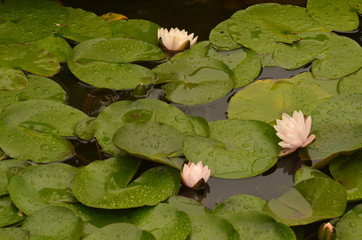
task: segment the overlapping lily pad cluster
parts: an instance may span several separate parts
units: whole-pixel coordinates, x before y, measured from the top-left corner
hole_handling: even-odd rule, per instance
[[[83,10],[59,6],[51,1],[4,0],[0,9],[0,159],[0,239],[121,239],[204,239],[297,239],[290,226],[303,225],[326,219],[341,217],[333,222],[337,239],[361,239],[361,234],[362,164],[362,107],[362,50],[358,43],[331,31],[351,31],[358,28],[361,5],[358,0],[309,0],[306,8],[291,5],[259,4],[237,12],[212,30],[208,41],[199,42],[187,50],[168,58],[158,45],[157,31],[161,26],[145,20],[116,20],[108,22],[94,14]],[[329,165],[331,177],[314,168],[300,167],[295,176],[295,186],[280,197],[267,202],[255,196],[237,195],[219,204],[211,211],[196,201],[176,195],[180,187],[180,170],[185,161],[201,162],[210,168],[212,177],[233,179],[252,177],[267,171],[277,162],[281,148],[273,124],[285,113],[292,115],[293,111],[301,111],[312,118],[312,132],[316,137],[314,142],[299,151],[302,159],[316,160],[315,168]],[[186,105],[206,104],[221,98],[233,91],[227,110],[228,119],[209,122],[201,117],[187,115],[176,107],[158,99],[144,98],[134,101],[123,100],[110,105],[96,117],[89,117],[81,111],[66,104],[66,93],[59,84],[48,78],[58,73],[61,62],[66,62],[71,72],[81,81],[95,87],[119,90],[136,88],[139,84],[160,86],[170,102]],[[94,161],[79,168],[60,162],[74,155],[74,146],[64,137],[79,138],[85,141],[96,140],[110,159]],[[255,81],[263,67],[278,66],[287,69],[297,69],[311,63],[311,70],[287,79]],[[157,166],[145,170],[140,168],[142,161],[155,161]],[[353,209],[346,211],[347,200],[358,203]],[[157,66],[152,69],[144,66]]]

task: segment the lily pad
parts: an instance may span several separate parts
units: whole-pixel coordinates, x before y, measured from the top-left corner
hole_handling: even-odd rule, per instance
[[[0,90],[0,108],[5,107],[5,106],[15,102],[26,101],[36,99],[52,100],[63,103],[66,99],[66,94],[63,88],[53,80],[44,77],[32,75],[27,75],[26,77],[29,84],[27,88],[20,90],[8,91]]]
[[[95,117],[89,117],[78,122],[75,127],[74,130],[75,134],[80,138],[87,141],[91,140],[94,136],[94,129]]]
[[[316,169],[303,165],[298,169],[294,177],[294,183],[296,184],[307,179],[319,177],[324,177],[329,178],[329,176],[322,172]]]
[[[304,72],[302,73],[301,73],[292,77],[292,79],[296,79],[306,81],[312,82],[318,85],[329,93],[333,96],[338,95],[337,87],[339,84],[339,79],[322,79],[314,77],[311,72]]]
[[[355,153],[349,156],[340,156],[331,161],[329,168],[332,175],[334,179],[340,183],[346,188],[347,194],[347,200],[351,201],[362,200],[362,151],[360,150]]]
[[[298,183],[291,189],[280,197],[279,198],[270,200],[265,207],[264,210],[276,219],[290,226],[308,224],[320,220],[338,217],[343,214],[347,204],[346,192],[343,186],[331,179],[324,177],[316,177],[304,180]]]
[[[29,232],[17,227],[9,227],[7,228],[0,228],[0,239],[13,240],[28,240],[29,238],[28,233]]]
[[[121,158],[113,158],[102,161],[95,161],[80,170],[74,180],[73,185],[73,192],[77,199],[85,205],[93,207],[108,209],[120,209],[138,207],[146,205],[154,205],[164,200],[178,191],[180,180],[178,171],[170,167],[162,166],[153,168],[146,171],[137,178],[131,181],[139,166],[140,160],[129,156],[125,156]]]
[[[113,136],[116,130],[126,124],[134,122],[144,122],[151,121],[158,122],[170,125],[174,127],[183,133],[188,134],[195,134],[195,128],[193,122],[194,122],[191,118],[176,107],[170,104],[154,99],[141,99],[134,101],[121,101],[114,103],[102,111],[94,122],[95,136],[102,147],[104,151],[114,156],[122,152],[112,143]]]
[[[12,0],[4,2],[0,7],[0,14],[3,18],[0,22],[0,43],[12,44],[13,43],[23,43],[35,41],[48,37],[59,31],[64,25],[69,17],[67,11],[52,1],[42,0],[35,1],[21,0]]]
[[[58,206],[49,206],[41,209],[35,212],[31,215],[27,217],[22,226],[22,229],[29,231],[30,239],[46,239],[61,240],[65,239],[70,240],[79,240],[82,234],[83,224],[82,220],[71,210],[67,208]]]
[[[184,240],[188,235],[190,231],[190,220],[187,214],[182,211],[177,210],[176,208],[168,204],[161,203],[157,205],[152,207],[146,207],[140,208],[134,211],[133,215],[130,220],[131,223],[137,226],[142,229],[150,232],[154,235],[156,240]]]
[[[8,194],[8,185],[12,177],[19,173],[22,170],[27,167],[28,163],[27,164],[27,160],[15,159],[8,159],[6,160],[1,160],[0,163],[0,196],[7,194]]]
[[[266,4],[258,4],[251,6],[244,10],[241,10],[233,14],[228,21],[228,28],[230,34],[236,43],[251,49],[258,53],[265,54],[273,52],[277,42],[289,43],[290,44],[298,40],[299,38],[298,34],[303,32],[320,31],[331,31],[316,23],[307,13],[306,9],[304,8],[292,5],[283,5],[271,3]]]
[[[150,21],[139,19],[131,19],[127,20],[112,21],[108,23],[112,30],[112,36],[115,37],[127,38],[145,41],[146,42],[157,45],[158,41],[157,37],[158,29],[161,28],[159,25]]]
[[[212,214],[221,217],[225,217],[226,215],[230,215],[241,211],[256,210],[263,211],[264,206],[266,203],[266,201],[258,197],[251,195],[234,195],[226,200],[226,201],[219,203],[213,210]]]
[[[242,47],[242,46],[236,43],[233,39],[229,33],[228,26],[228,20],[225,20],[212,29],[209,36],[209,40],[212,45],[215,49],[220,51],[231,50],[237,49]]]
[[[268,214],[261,211],[255,210],[248,210],[239,212],[226,216],[226,218],[234,227],[238,232],[241,239],[275,239],[292,240],[296,240],[295,234],[291,228],[284,224],[280,222],[278,222],[272,217]]]
[[[341,153],[355,150],[362,147],[362,129],[361,114],[362,94],[350,94],[346,93],[335,96],[322,103],[315,108],[312,113],[313,122],[311,132],[316,135],[315,141],[308,146],[306,150],[319,153],[318,158],[314,158],[312,153],[310,157],[313,160],[325,160],[316,163],[315,167],[325,165],[332,157]]]
[[[362,231],[360,227],[362,225],[361,214],[362,208],[362,204],[360,203],[340,218],[336,225],[335,229],[336,233],[336,239],[342,240],[355,239],[361,239],[362,237]]]
[[[72,193],[72,180],[77,172],[77,168],[63,163],[52,163],[54,164],[30,166],[12,178],[9,184],[9,193],[13,202],[20,210],[28,215],[33,213],[39,209],[60,202],[77,202]]]
[[[211,212],[208,208],[204,207],[201,203],[196,200],[189,198],[181,196],[171,196],[164,202],[176,208],[180,211],[182,211],[186,213],[190,218],[194,216],[211,214]]]
[[[147,231],[142,230],[139,228],[131,224],[127,223],[114,223],[116,224],[111,224],[104,227],[96,231],[85,238],[82,239],[87,240],[119,240],[120,238],[124,239],[141,240],[155,240],[154,236],[149,232]]]
[[[87,116],[79,110],[55,101],[43,100],[29,100],[26,101],[14,103],[2,109],[0,116],[0,147],[9,157],[16,158],[29,159],[33,161],[42,163],[62,160],[72,155],[74,150],[73,145],[61,136],[74,136],[73,130],[76,123]]]
[[[56,57],[57,57],[58,61],[61,62],[66,61],[72,49],[68,42],[64,39],[58,36],[54,35],[31,43],[30,44],[35,46],[41,49],[45,49],[50,53]]]
[[[4,196],[0,197],[0,210],[1,208],[0,215],[0,227],[8,226],[9,225],[19,222],[24,219],[25,219],[25,216],[19,214],[18,209],[15,207],[10,198],[7,194],[6,196]],[[1,238],[1,234],[0,236]]]
[[[15,69],[9,66],[4,66],[4,64],[1,64],[1,59],[0,61],[0,91],[3,92],[3,90],[7,91],[20,90],[24,89],[29,86],[28,85],[29,83],[27,78],[23,72],[21,70]]]
[[[144,159],[161,163],[180,169],[185,161],[177,156],[182,156],[182,146],[184,135],[177,129],[169,125],[157,122],[147,121],[149,122],[136,122],[127,124],[118,129],[113,136],[113,144],[117,147],[131,155]]]
[[[336,0],[332,1],[326,0],[307,0],[307,10],[309,15],[317,22],[325,26],[337,31],[351,31],[357,29],[359,26],[359,19],[357,14],[355,8],[350,5],[346,0]]]
[[[362,75],[362,67],[361,69],[354,73],[341,79],[338,84],[338,92],[341,93],[362,93],[362,81],[361,83]]]
[[[62,37],[70,39],[79,42],[84,41],[89,39],[105,37],[111,37],[112,33],[111,29],[105,20],[99,17],[95,13],[85,11],[81,9],[76,9],[69,7],[63,7],[67,12],[69,16],[66,23],[64,24],[62,29],[58,32]]]
[[[69,59],[68,65],[73,74],[82,81],[97,87],[113,88],[118,90],[123,89],[135,88],[140,83],[148,84],[154,81],[157,76],[150,69],[134,64],[129,63],[139,61],[154,61],[164,59],[164,54],[160,48],[152,44],[138,40],[122,38],[98,38],[82,42],[75,47]]]
[[[183,147],[184,154],[189,161],[196,163],[201,161],[211,169],[211,175],[215,177],[224,178],[244,178],[257,175],[265,171],[271,167],[276,163],[280,148],[278,144],[279,139],[276,137],[274,129],[269,125],[262,122],[233,119],[234,120],[222,120],[209,123],[210,129],[210,134],[208,138],[192,135],[187,136],[184,142]]]
[[[237,118],[240,119],[252,119],[262,121],[270,124],[274,124],[276,119],[279,119],[283,113],[291,114],[292,112],[301,110],[306,115],[310,115],[313,109],[320,103],[330,97],[329,93],[314,83],[293,79],[282,79],[280,80],[271,80],[257,81],[247,86],[239,91],[231,98],[228,108],[228,115],[229,119]]]

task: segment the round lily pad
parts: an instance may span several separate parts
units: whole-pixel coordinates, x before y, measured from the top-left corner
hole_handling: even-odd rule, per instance
[[[49,206],[40,209],[27,217],[22,226],[22,229],[29,231],[30,239],[42,239],[65,240],[63,239],[72,240],[79,240],[82,234],[83,224],[82,220],[71,210],[67,208],[58,206]]]
[[[0,147],[9,157],[16,158],[29,159],[36,162],[49,162],[62,160],[72,155],[74,150],[73,146],[66,139],[60,136],[74,136],[73,130],[76,123],[87,116],[79,110],[55,101],[43,100],[30,100],[11,104],[2,110],[0,114]]]
[[[63,88],[53,80],[44,77],[32,75],[27,75],[26,77],[29,84],[27,88],[19,90],[9,91],[0,90],[0,108],[5,107],[5,106],[15,102],[25,101],[35,99],[39,99],[52,100],[63,103],[66,99],[66,94]]]
[[[67,12],[69,16],[66,23],[63,25],[62,29],[58,32],[62,37],[70,39],[79,42],[84,41],[89,39],[98,38],[111,37],[112,33],[111,29],[105,20],[99,17],[95,14],[78,8],[76,9],[69,7],[63,7]]]
[[[106,226],[96,231],[84,238],[82,239],[87,240],[117,240],[122,239],[143,240],[155,240],[155,238],[150,232],[142,230],[139,228],[131,224],[127,223],[115,223]]]
[[[146,207],[140,208],[134,211],[133,215],[130,220],[131,223],[137,226],[142,229],[150,232],[154,235],[156,240],[181,240],[186,239],[190,231],[190,220],[187,214],[182,211],[177,210],[176,208],[168,204],[161,203],[157,205],[152,207]]]
[[[336,239],[344,240],[353,239],[358,239],[362,238],[362,231],[360,227],[362,224],[361,216],[362,208],[362,204],[360,203],[340,218],[336,225],[335,229],[336,235]]]
[[[266,201],[258,197],[251,195],[234,195],[226,200],[226,201],[219,203],[213,210],[212,214],[217,216],[224,217],[227,215],[233,214],[242,211],[252,210],[256,210],[263,211],[264,206],[266,203]]]
[[[113,88],[118,90],[123,89],[135,88],[138,84],[142,83],[147,84],[154,81],[156,76],[150,69],[131,63],[137,61],[154,61],[164,59],[164,54],[160,48],[152,44],[138,40],[122,38],[98,38],[85,41],[77,45],[73,50],[69,59],[68,65],[73,74],[82,81],[97,87]]]
[[[0,163],[0,196],[7,194],[8,194],[8,185],[12,177],[14,176],[28,166],[27,160],[17,159],[8,159],[6,160],[1,160]]]
[[[93,207],[108,209],[120,209],[138,207],[146,205],[154,205],[164,200],[178,191],[180,181],[179,172],[171,167],[161,166],[150,169],[144,172],[137,178],[131,181],[139,166],[140,160],[129,156],[125,156],[121,158],[113,158],[102,161],[95,161],[80,170],[74,180],[73,185],[73,192],[77,199],[85,205]]]
[[[362,81],[361,83],[362,75],[362,67],[361,69],[354,73],[339,80],[338,87],[338,92],[341,93],[362,93]]]
[[[301,111],[306,115],[310,115],[313,109],[320,103],[330,97],[329,93],[314,83],[293,79],[283,79],[281,80],[271,80],[257,81],[247,86],[239,91],[231,98],[228,108],[228,115],[229,119],[237,118],[240,119],[252,119],[262,121],[271,124],[275,123],[275,120],[280,118],[283,113],[291,114],[294,111]]]
[[[136,122],[127,124],[118,129],[113,136],[113,141],[114,145],[129,154],[140,158],[162,163],[179,169],[182,167],[184,160],[177,157],[182,155],[182,146],[184,135],[177,129],[169,125],[157,122],[147,121],[149,122]]]
[[[324,177],[329,178],[329,176],[322,172],[316,169],[303,165],[296,171],[294,178],[294,183],[296,184],[307,179],[318,177]]]
[[[242,47],[242,46],[236,43],[233,39],[229,33],[228,26],[228,20],[225,20],[212,29],[209,36],[209,40],[213,47],[217,50],[223,51],[228,50],[232,50],[237,49]]]
[[[112,30],[112,36],[115,37],[127,38],[141,40],[153,44],[157,45],[158,41],[157,37],[158,29],[161,28],[159,25],[150,21],[139,19],[131,19],[127,20],[122,20],[112,21],[108,23]]]
[[[14,69],[10,66],[6,64],[6,65],[3,64],[0,58],[0,90],[1,92],[6,91],[21,90],[27,88],[29,83],[27,78],[24,73],[20,70],[18,69]]]
[[[43,207],[60,202],[76,202],[76,200],[72,193],[72,180],[77,172],[77,168],[63,163],[52,163],[54,164],[30,166],[21,172],[13,177],[10,182],[8,187],[11,198],[14,203],[20,210],[28,215]]]
[[[231,120],[222,120],[209,123],[210,129],[210,134],[208,138],[192,135],[187,136],[183,145],[183,150],[186,157],[189,161],[196,163],[201,161],[211,169],[211,175],[215,177],[224,178],[244,178],[257,175],[267,170],[276,163],[280,148],[278,145],[278,139],[273,128],[269,125],[262,122],[250,120],[242,120],[235,119]]]
[[[17,227],[9,227],[7,228],[0,228],[0,239],[15,240],[28,240],[29,238],[28,231],[22,229]]]
[[[255,210],[248,210],[239,212],[226,216],[226,218],[234,227],[238,232],[241,239],[275,239],[292,240],[296,240],[296,237],[292,229],[286,225],[280,222],[278,222],[272,217],[268,214],[261,211]]]
[[[235,42],[253,50],[258,53],[265,54],[273,52],[277,42],[292,43],[298,40],[299,38],[298,34],[303,32],[318,31],[328,31],[322,26],[316,23],[307,13],[306,9],[304,8],[292,5],[283,5],[271,3],[267,3],[265,4],[258,4],[251,6],[244,10],[234,13],[228,21],[228,26],[229,32]]]
[[[343,214],[347,203],[346,192],[342,185],[331,179],[324,177],[316,177],[304,180],[298,183],[291,189],[278,198],[270,200],[265,207],[264,210],[279,221],[280,221],[290,226],[308,224],[320,220],[338,217]]]
[[[347,194],[347,199],[350,201],[362,200],[362,151],[360,150],[350,156],[342,155],[332,160],[329,166],[330,171],[334,179],[340,183],[346,188]]]
[[[151,121],[158,122],[170,125],[174,127],[183,133],[188,134],[194,134],[195,132],[194,121],[175,106],[155,99],[141,99],[134,101],[120,101],[112,104],[102,111],[98,116],[94,124],[95,136],[102,147],[104,151],[114,156],[122,152],[112,143],[113,136],[116,130],[126,124],[134,122],[144,122]]]
[[[0,227],[8,226],[9,225],[19,222],[24,219],[26,217],[20,214],[19,215],[18,209],[15,207],[10,198],[7,194],[6,196],[1,196],[0,199],[0,210],[1,208],[0,215]],[[1,234],[0,236],[1,238]]]
[[[340,154],[341,152],[352,151],[362,147],[362,136],[361,132],[362,126],[361,118],[362,100],[362,94],[354,93],[356,94],[349,93],[348,93],[335,96],[318,105],[312,112],[312,127],[311,132],[316,135],[315,141],[308,146],[306,150],[317,152],[319,153],[317,159],[313,159],[311,154],[311,160],[326,160],[316,163],[319,165],[323,165],[333,157],[332,155]]]
[[[336,0],[332,1],[326,0],[307,0],[307,10],[309,15],[317,22],[325,26],[337,31],[351,31],[357,29],[359,25],[359,19],[357,14],[355,8],[350,5],[346,0]]]

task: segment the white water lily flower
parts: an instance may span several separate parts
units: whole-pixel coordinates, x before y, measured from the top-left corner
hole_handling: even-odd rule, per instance
[[[171,28],[169,32],[167,29],[161,28],[162,29],[158,29],[158,38],[160,45],[168,51],[172,53],[174,53],[179,52],[185,49],[186,47],[191,46],[195,44],[198,38],[198,36],[197,35],[194,39],[194,34],[192,33],[188,35],[188,32],[183,29],[181,32],[178,28]]]
[[[189,163],[184,165],[181,173],[181,177],[184,184],[188,187],[192,188],[196,188],[200,187],[198,183],[199,183],[202,178],[204,183],[206,183],[209,179],[211,172],[207,165],[203,167],[203,165],[201,161],[199,161],[196,165],[193,163],[189,162]]]
[[[309,135],[311,128],[312,121],[311,116],[305,119],[303,113],[300,111],[294,111],[292,117],[285,113],[282,114],[282,120],[277,119],[276,121],[277,125],[274,125],[275,130],[277,131],[276,135],[282,140],[279,144],[283,149],[280,155],[285,155],[294,151],[300,147],[305,147],[315,139],[315,134]]]

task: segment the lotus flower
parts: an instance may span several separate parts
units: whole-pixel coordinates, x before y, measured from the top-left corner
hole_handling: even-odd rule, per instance
[[[189,162],[189,163],[184,165],[181,173],[181,177],[184,184],[188,187],[193,188],[197,188],[201,187],[201,185],[206,183],[208,181],[211,172],[208,166],[203,167],[203,165],[201,161],[199,161],[196,165],[193,163]]]
[[[276,120],[277,124],[273,126],[277,132],[277,136],[282,140],[279,144],[283,149],[279,156],[285,155],[295,151],[298,147],[305,147],[315,139],[315,135],[313,134],[309,136],[312,121],[311,116],[305,119],[303,113],[300,111],[294,111],[292,117],[285,113],[284,112],[282,116],[282,120]]]
[[[158,39],[161,46],[162,47],[168,51],[172,53],[176,53],[181,51],[185,49],[189,46],[191,46],[195,44],[197,40],[198,36],[197,35],[194,39],[194,34],[193,33],[188,35],[188,32],[184,30],[181,31],[177,28],[171,28],[169,32],[167,29],[161,28],[162,29],[158,29]]]

